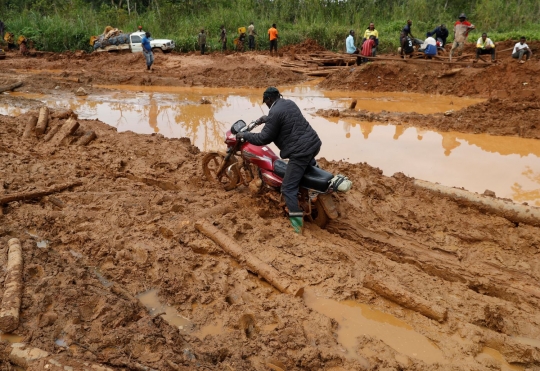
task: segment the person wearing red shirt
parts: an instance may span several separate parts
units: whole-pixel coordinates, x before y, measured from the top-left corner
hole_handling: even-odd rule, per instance
[[[455,22],[454,27],[454,41],[450,53],[449,59],[452,60],[453,53],[457,48],[459,55],[461,55],[464,45],[467,39],[468,35],[471,30],[476,27],[466,20],[467,19],[466,15],[463,13],[459,15],[459,20]]]
[[[361,55],[365,57],[372,57],[372,51],[375,46],[376,46],[375,35],[371,35],[368,39],[366,39],[362,45],[362,48]],[[364,58],[363,61],[366,62],[368,61],[368,58]]]

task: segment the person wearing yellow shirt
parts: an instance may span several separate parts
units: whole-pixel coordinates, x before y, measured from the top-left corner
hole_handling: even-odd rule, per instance
[[[375,47],[372,48],[372,56],[375,57],[378,44],[379,44],[379,35],[377,30],[376,30],[373,22],[371,22],[365,32],[363,38],[362,43],[363,45],[363,42],[370,38],[371,35],[375,36]]]
[[[495,63],[495,45],[492,40],[488,38],[486,33],[483,33],[481,37],[479,38],[477,42],[476,55],[476,60],[477,62],[480,55],[491,54],[491,61]]]

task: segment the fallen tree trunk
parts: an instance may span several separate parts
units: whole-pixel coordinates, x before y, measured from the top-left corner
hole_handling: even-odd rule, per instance
[[[205,235],[221,247],[226,252],[241,263],[245,263],[251,270],[259,275],[281,292],[290,294],[298,297],[303,295],[304,289],[291,281],[288,277],[284,277],[279,271],[262,261],[248,252],[245,252],[233,239],[226,235],[206,220],[195,222],[195,228]]]
[[[15,193],[7,195],[0,197],[0,205],[15,201],[24,200],[28,200],[38,198],[62,191],[69,188],[76,186],[82,185],[83,182],[77,181],[53,186],[48,189],[36,191]]]
[[[391,286],[384,284],[383,279],[371,275],[367,275],[364,280],[364,286],[374,291],[378,294],[402,306],[418,312],[427,317],[442,322],[446,320],[447,316],[447,309],[432,303],[414,294],[395,284]]]
[[[36,116],[31,116],[27,122],[24,132],[22,137],[25,139],[29,138],[35,131],[36,126],[38,119]]]
[[[13,238],[8,241],[9,250],[8,254],[7,271],[5,281],[5,288],[0,309],[0,330],[5,333],[9,333],[15,330],[19,324],[19,313],[21,304],[21,300],[23,288],[22,276],[23,270],[23,266],[22,251],[19,239]]]
[[[41,135],[45,133],[47,127],[49,115],[49,110],[47,106],[44,106],[40,108],[38,121],[35,129],[36,135]]]
[[[23,82],[21,81],[18,82],[10,85],[2,86],[0,86],[0,93],[2,93],[6,91],[11,91],[23,85]]]
[[[414,180],[415,186],[425,189],[447,196],[453,199],[457,202],[469,206],[474,206],[482,210],[505,218],[513,222],[521,222],[540,227],[540,208],[518,204],[512,202],[481,195],[464,190],[441,185],[421,180]]]

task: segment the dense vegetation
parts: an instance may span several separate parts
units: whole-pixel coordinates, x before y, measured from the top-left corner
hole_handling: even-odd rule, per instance
[[[380,34],[381,48],[388,49],[397,45],[399,32],[409,18],[413,20],[413,35],[423,38],[425,33],[441,23],[446,23],[450,30],[459,13],[466,12],[470,21],[478,27],[469,39],[474,39],[482,32],[487,32],[493,40],[516,39],[523,34],[530,39],[540,39],[540,0],[443,0],[439,1],[419,0],[0,0],[1,16],[8,30],[17,36],[21,34],[34,41],[35,47],[40,50],[59,51],[80,49],[91,50],[88,37],[102,33],[105,26],[110,25],[127,32],[136,30],[137,25],[141,25],[156,37],[174,39],[178,50],[185,51],[195,50],[197,35],[201,27],[207,29],[209,48],[218,49],[219,25],[224,24],[229,33],[229,43],[231,47],[238,27],[247,26],[252,19],[259,33],[257,40],[259,50],[268,47],[266,32],[272,23],[276,23],[280,34],[280,45],[300,42],[307,38],[313,38],[328,49],[342,50],[349,29],[356,29],[360,38],[370,21],[374,21]]]

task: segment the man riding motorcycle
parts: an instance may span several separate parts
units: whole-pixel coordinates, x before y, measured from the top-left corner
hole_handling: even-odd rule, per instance
[[[281,188],[289,213],[289,218],[295,233],[302,233],[303,225],[303,212],[298,203],[298,196],[299,186],[306,170],[309,165],[316,166],[315,156],[319,153],[322,143],[318,135],[301,113],[300,109],[293,101],[283,98],[276,87],[268,87],[263,94],[263,101],[270,110],[268,116],[263,116],[256,120],[256,124],[266,124],[260,133],[241,132],[237,134],[237,139],[246,141],[252,144],[260,146],[274,142],[279,149],[281,158],[289,159]]]

